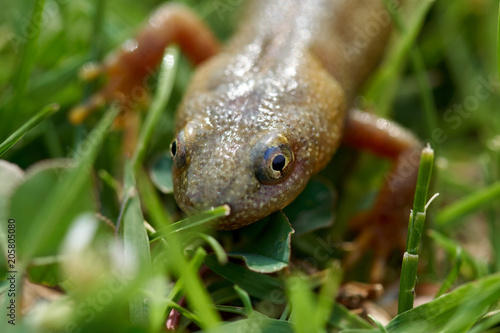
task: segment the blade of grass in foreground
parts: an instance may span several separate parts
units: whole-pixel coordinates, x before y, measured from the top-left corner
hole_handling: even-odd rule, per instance
[[[28,234],[26,242],[32,245],[26,252],[23,257],[27,262],[35,253],[42,242],[51,242],[50,234],[54,228],[56,228],[61,218],[71,207],[74,202],[79,199],[80,192],[88,180],[90,170],[105,137],[105,136],[118,112],[116,108],[111,108],[88,136],[86,140],[82,144],[85,153],[78,157],[76,161],[78,165],[66,174],[64,178],[47,194],[48,197],[46,203],[39,212],[33,224],[34,228]]]
[[[152,221],[166,222],[164,225],[154,225],[153,227],[157,229],[163,229],[168,227],[172,222],[172,220],[168,212],[161,201],[149,177],[146,172],[142,168],[138,168],[136,173],[137,177],[137,183],[140,196],[148,214],[151,215],[155,215],[155,217]]]
[[[199,316],[201,329],[205,329],[216,326],[220,323],[221,319],[217,312],[211,306],[213,302],[208,292],[205,288],[197,271],[199,260],[203,261],[206,254],[202,248],[198,249],[193,259],[189,262],[185,256],[182,234],[174,234],[166,232],[163,236],[168,247],[167,251],[163,251],[169,263],[169,272],[173,277],[177,277],[178,281],[182,279],[182,284],[176,284],[177,288],[176,292],[171,294],[172,298],[176,297],[181,294],[185,294],[191,309]],[[162,214],[151,214],[150,217],[154,225],[168,225],[167,220],[159,221],[165,216]],[[165,317],[168,318],[171,307],[167,306],[167,312]]]
[[[314,300],[314,295],[309,286],[305,277],[298,276],[292,277],[287,280],[287,295],[292,305],[292,312],[290,321],[296,323],[295,331],[298,333],[317,332],[321,332],[322,328],[321,323],[316,316],[317,304]]]
[[[147,146],[153,135],[154,131],[170,97],[175,77],[179,56],[179,49],[176,47],[172,47],[167,49],[162,60],[157,91],[141,131],[138,143],[132,159],[134,170],[137,170],[138,166],[142,161],[146,152]]]
[[[149,284],[152,273],[150,249],[146,230],[144,224],[144,220],[141,209],[141,204],[137,193],[133,169],[130,162],[128,160],[125,166],[124,189],[128,192],[132,192],[130,199],[126,205],[123,217],[123,239],[125,247],[125,257],[136,262],[137,268],[137,272],[142,275]],[[132,323],[147,326],[149,319],[149,302],[144,299],[144,295],[140,295],[130,299],[130,316]],[[145,286],[145,290],[149,290],[149,286]]]
[[[493,274],[486,277],[463,285],[453,291],[430,302],[400,314],[393,319],[386,327],[388,333],[397,332],[466,332],[482,315],[486,313],[489,307],[497,303],[500,296],[500,274]]]
[[[11,135],[2,143],[0,145],[0,157],[6,152],[26,134],[30,130],[35,127],[39,124],[44,120],[52,115],[59,110],[59,105],[55,104],[50,104],[42,109],[23,125]]]
[[[414,201],[413,209],[410,215],[410,219],[407,244],[407,252],[404,253],[400,285],[398,304],[398,313],[402,313],[413,308],[414,294],[414,290],[416,282],[418,259],[418,251],[421,238],[423,232],[427,206],[426,205],[428,189],[431,176],[434,157],[434,151],[428,146],[422,150]]]
[[[215,219],[229,215],[230,209],[228,205],[223,205],[200,214],[193,216],[191,216],[185,219],[172,224],[168,227],[163,230],[159,230],[150,237],[150,243],[162,237],[190,228],[213,221]]]
[[[167,299],[170,302],[175,302],[179,301],[182,295],[182,291],[185,286],[184,282],[185,278],[181,277],[177,281],[168,294]],[[207,254],[205,250],[200,247],[196,251],[192,259],[189,263],[189,269],[193,272],[197,272],[200,268]],[[166,318],[171,313],[169,312],[173,309],[168,303],[165,309]]]

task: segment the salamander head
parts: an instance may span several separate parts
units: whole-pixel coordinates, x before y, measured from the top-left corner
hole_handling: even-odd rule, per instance
[[[228,230],[241,228],[283,208],[296,198],[306,185],[312,174],[324,167],[336,148],[340,137],[344,110],[343,94],[336,83],[326,74],[320,78],[316,75],[303,84],[294,79],[289,81],[277,80],[267,74],[262,78],[253,78],[233,83],[222,83],[213,88],[193,89],[186,95],[178,113],[177,134],[170,147],[174,165],[173,170],[174,192],[178,205],[190,215],[225,204],[230,205],[230,215],[216,222],[214,228]]]
[[[297,148],[282,133],[270,131],[241,140],[241,144],[227,145],[223,144],[225,139],[236,143],[237,139],[215,137],[215,134],[204,134],[202,139],[192,132],[181,130],[171,145],[171,151],[174,161],[174,175],[175,197],[181,208],[188,213],[197,213],[227,203],[231,209],[230,215],[216,223],[216,229],[236,229],[252,223],[289,204],[305,186],[309,177],[309,172],[295,155]],[[206,142],[200,145],[200,141]]]

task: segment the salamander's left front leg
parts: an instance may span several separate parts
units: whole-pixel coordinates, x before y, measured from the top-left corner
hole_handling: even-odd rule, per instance
[[[349,111],[345,126],[344,143],[358,149],[368,150],[380,156],[390,158],[395,161],[392,168],[386,175],[384,183],[371,210],[361,213],[352,219],[350,226],[361,230],[354,242],[355,246],[354,251],[348,255],[344,262],[346,267],[352,266],[369,247],[374,251],[375,258],[370,274],[370,280],[377,283],[383,279],[387,257],[393,249],[400,249],[403,253],[406,246],[406,233],[408,225],[408,220],[415,189],[422,146],[418,139],[408,131],[397,124],[368,113],[353,109]]]
[[[108,57],[103,64],[95,66],[85,72],[84,78],[91,79],[100,74],[107,76],[108,81],[104,88],[92,96],[85,102],[72,110],[69,117],[71,122],[75,124],[82,122],[89,113],[103,104],[112,101],[118,101],[123,112],[134,107],[134,104],[139,104],[147,93],[144,89],[147,84],[148,78],[155,70],[162,58],[165,48],[171,44],[177,44],[194,64],[200,63],[219,52],[219,43],[210,29],[188,8],[182,5],[169,3],[160,7],[149,19],[135,39],[125,42],[123,46]]]

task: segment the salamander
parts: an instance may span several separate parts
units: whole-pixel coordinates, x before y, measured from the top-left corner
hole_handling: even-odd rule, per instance
[[[392,122],[353,108],[353,101],[361,86],[380,62],[391,31],[390,13],[381,0],[275,0],[271,1],[257,0],[246,6],[246,14],[234,35],[225,46],[221,46],[209,28],[187,7],[169,3],[160,7],[151,17],[132,43],[114,53],[102,66],[102,70],[109,78],[108,84],[84,104],[75,109],[70,115],[73,122],[79,122],[101,102],[119,99],[125,105],[132,88],[140,85],[149,69],[157,66],[166,47],[174,42],[198,66],[176,115],[176,135],[170,146],[173,163],[174,192],[177,203],[187,214],[193,214],[224,204],[230,205],[230,215],[215,222],[214,228],[228,230],[240,228],[259,220],[291,203],[304,188],[311,177],[325,167],[341,143],[394,159],[394,165],[371,210],[354,218],[355,223],[368,222],[356,241],[359,249],[374,248],[378,257],[383,258],[394,246],[404,248],[404,237],[394,225],[405,225],[414,188],[420,143],[412,134]],[[356,261],[361,250],[348,255],[347,264]],[[378,279],[383,266],[380,260],[373,281]],[[393,2],[395,9],[400,2]]]

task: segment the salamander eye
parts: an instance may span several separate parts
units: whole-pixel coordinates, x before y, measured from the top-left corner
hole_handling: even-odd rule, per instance
[[[280,154],[278,154],[273,158],[272,165],[272,169],[279,172],[282,172],[288,164],[289,162],[284,155]]]
[[[254,159],[255,163],[255,173],[260,182],[264,184],[275,184],[284,180],[290,173],[293,168],[294,156],[289,144],[285,137],[281,135],[276,136],[267,137],[260,141],[256,146]]]
[[[174,140],[171,144],[170,147],[170,151],[172,159],[174,159],[176,155],[177,151],[177,141],[175,138]]]
[[[186,146],[184,138],[184,131],[180,131],[176,138],[174,139],[170,145],[170,153],[173,160],[177,167],[181,167],[185,165],[186,163]]]

